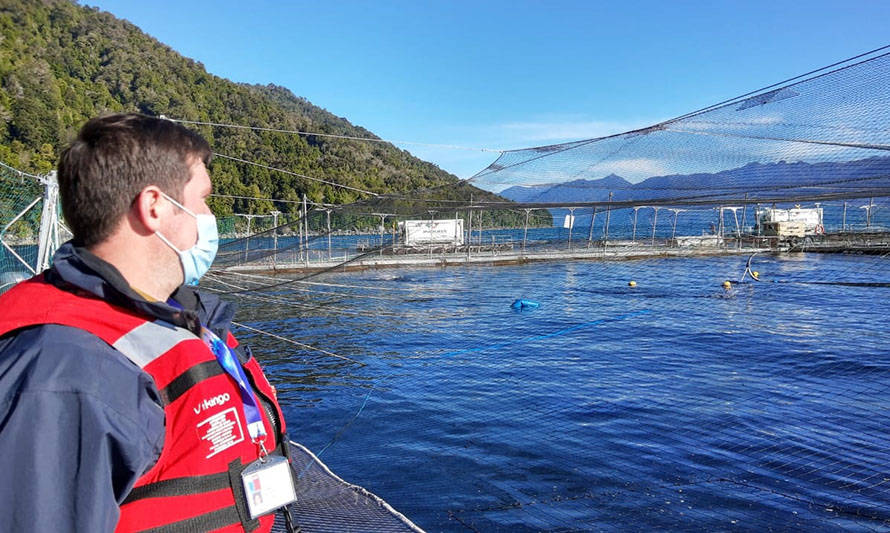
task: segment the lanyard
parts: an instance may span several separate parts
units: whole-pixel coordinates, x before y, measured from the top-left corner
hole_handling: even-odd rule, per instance
[[[259,444],[265,456],[265,448],[262,441],[267,434],[261,417],[259,403],[255,394],[238,359],[228,345],[207,328],[202,325],[201,332],[202,339],[212,352],[223,369],[238,385],[242,404],[242,411],[247,422],[248,431],[253,442]],[[181,305],[171,298],[167,303],[182,310]]]
[[[238,384],[244,415],[247,421],[248,431],[253,442],[260,443],[267,434],[263,423],[257,398],[247,379],[243,369],[233,352],[223,341],[207,328],[202,326],[202,338],[214,354],[221,366],[234,380]]]

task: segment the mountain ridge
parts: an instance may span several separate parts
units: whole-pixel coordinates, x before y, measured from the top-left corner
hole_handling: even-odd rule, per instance
[[[769,163],[751,162],[736,168],[710,173],[675,174],[650,177],[635,184],[614,174],[595,180],[579,179],[547,185],[515,186],[502,190],[500,195],[517,202],[566,203],[608,201],[610,192],[614,201],[665,199],[686,195],[691,191],[701,191],[715,196],[731,191],[745,193],[747,187],[751,192],[768,191],[772,194],[793,196],[792,191],[806,189],[810,194],[815,189],[826,191],[838,190],[846,182],[868,181],[870,186],[890,187],[890,157],[880,157],[876,156],[852,161],[807,163],[802,161]]]

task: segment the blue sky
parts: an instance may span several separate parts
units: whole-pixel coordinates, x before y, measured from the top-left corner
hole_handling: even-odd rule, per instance
[[[238,82],[278,84],[324,108],[387,139],[498,149],[512,149],[601,136],[649,125],[890,43],[890,1],[619,2],[437,1],[174,1],[93,0],[85,2],[128,20],[181,53],[203,63],[209,72]],[[399,146],[465,179],[494,161],[496,153],[407,145]]]

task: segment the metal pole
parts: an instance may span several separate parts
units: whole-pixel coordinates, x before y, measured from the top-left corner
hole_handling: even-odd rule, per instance
[[[430,215],[430,220],[429,231],[428,235],[430,240],[429,257],[432,258],[433,244],[432,234],[433,230],[433,216],[435,212],[435,211],[431,210],[429,211]]]
[[[746,222],[746,217],[748,201],[748,197],[749,193],[745,192],[745,201],[743,205],[743,212],[741,225],[744,227]]]
[[[326,208],[326,230],[327,234],[328,254],[328,260],[331,261],[332,259],[332,252],[331,231],[330,216],[331,210]]]
[[[635,206],[633,208],[634,212],[633,225],[632,237],[632,241],[635,241],[636,228],[637,220],[637,216],[639,207]]]
[[[38,236],[38,247],[37,262],[35,266],[35,272],[39,273],[49,268],[51,264],[53,255],[60,245],[58,208],[59,200],[59,189],[55,171],[51,171],[42,181],[45,187],[43,197],[43,203]]]
[[[302,262],[303,258],[303,226],[302,213],[298,208],[298,214],[299,218],[298,223],[298,262]]]
[[[571,207],[567,209],[569,209],[569,225],[568,246],[571,251],[572,248],[572,237],[574,222],[574,210],[577,208]]]
[[[379,255],[383,255],[384,239],[384,231],[385,219],[386,215],[379,215],[381,218],[381,222],[379,231],[380,233],[380,244]]]
[[[303,210],[303,216],[305,228],[305,238],[304,242],[305,248],[305,256],[304,256],[306,265],[308,268],[309,260],[309,231],[308,218],[307,197],[304,192],[302,196]]]
[[[739,219],[737,215],[737,209],[733,209],[734,220],[735,220],[737,231],[737,248],[741,248],[741,233],[739,223]]]
[[[843,206],[842,230],[842,231],[846,231],[846,223],[847,205],[847,201],[844,201]]]
[[[275,268],[277,263],[277,238],[278,216],[281,212],[276,210],[271,212],[273,219],[273,268]]]
[[[592,213],[591,222],[589,228],[588,241],[587,248],[590,248],[592,242],[592,238],[595,221],[596,216],[597,212],[597,207],[594,207]]]
[[[673,210],[674,216],[672,227],[672,240],[675,240],[676,232],[676,228],[678,216],[680,210],[676,209]]]
[[[466,257],[469,262],[471,252],[470,251],[472,235],[472,227],[473,211],[468,208],[468,219],[467,236],[466,253]]]
[[[521,251],[523,255],[526,250],[527,235],[529,218],[530,214],[530,209],[525,209],[525,218],[523,238]]]
[[[472,239],[472,228],[473,214],[472,207],[473,199],[473,195],[471,192],[470,197],[470,204],[468,207],[468,217],[467,240],[467,245],[466,256],[468,263],[472,252],[470,251]]]
[[[608,233],[610,218],[611,207],[611,203],[613,194],[610,190],[607,208],[607,217],[606,222],[604,227],[603,244],[605,246],[608,239]]]
[[[757,229],[757,235],[760,236],[762,235],[762,229],[761,218],[759,204],[758,202],[755,206],[755,226]]]
[[[873,207],[873,198],[869,198],[869,207],[867,210],[867,228],[870,228],[870,220],[871,210]]]
[[[653,206],[654,211],[653,222],[652,236],[651,245],[654,246],[655,244],[656,231],[657,223],[657,216],[659,208],[658,206]]]
[[[247,221],[247,229],[245,243],[245,255],[244,260],[247,261],[248,259],[248,253],[251,230],[252,215],[246,215]]]

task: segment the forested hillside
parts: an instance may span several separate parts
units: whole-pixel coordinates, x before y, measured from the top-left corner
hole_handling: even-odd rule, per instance
[[[246,125],[372,138],[374,134],[307,102],[284,87],[240,84],[209,74],[200,63],[184,57],[130,23],[93,8],[82,7],[66,0],[0,0],[0,160],[14,167],[39,174],[53,169],[58,154],[86,119],[106,112],[133,111],[197,121]],[[491,194],[467,185],[456,187],[458,178],[387,143],[377,143],[259,131],[201,126],[197,128],[210,142],[214,152],[377,193],[406,193],[417,189],[436,190],[436,198],[462,200],[473,194],[476,200],[496,198]],[[362,199],[362,193],[217,157],[211,169],[216,192],[227,195],[298,200],[305,193],[310,201],[343,204]],[[214,209],[220,216],[232,213],[266,213],[275,208],[293,213],[297,205],[214,197]]]

